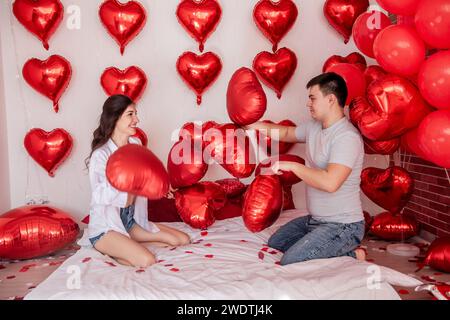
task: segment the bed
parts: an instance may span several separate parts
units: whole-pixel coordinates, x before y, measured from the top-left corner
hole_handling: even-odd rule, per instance
[[[120,265],[110,258],[89,247],[83,247],[74,255],[68,259],[52,274],[24,298],[28,300],[37,299],[136,299],[230,300],[325,299],[401,299],[392,286],[415,287],[422,284],[419,280],[391,269],[348,257],[315,260],[283,266],[279,265],[281,253],[267,246],[267,239],[278,227],[292,219],[307,213],[300,210],[284,211],[273,226],[259,233],[251,233],[245,227],[241,217],[216,222],[206,231],[194,229],[180,222],[166,224],[187,232],[192,238],[192,244],[182,247],[148,247],[155,253],[158,263],[146,269],[134,268]]]

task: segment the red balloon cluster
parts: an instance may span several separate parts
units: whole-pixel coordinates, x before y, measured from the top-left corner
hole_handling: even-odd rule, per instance
[[[42,167],[48,172],[49,176],[54,177],[56,169],[68,158],[73,146],[73,140],[70,134],[62,128],[55,129],[50,132],[47,132],[41,129],[36,128],[29,131],[24,138],[24,144],[25,148],[31,157]]]
[[[70,215],[62,210],[53,207],[45,206],[32,205],[30,206],[25,206],[14,209],[0,215],[0,259],[29,259],[47,255],[63,248],[75,241],[79,232],[79,227]]]
[[[137,102],[142,96],[146,88],[148,80],[145,72],[141,69],[135,66],[131,66],[123,70],[113,67],[106,68],[101,77],[101,84],[106,94],[109,96],[120,94],[128,96],[132,101]]]

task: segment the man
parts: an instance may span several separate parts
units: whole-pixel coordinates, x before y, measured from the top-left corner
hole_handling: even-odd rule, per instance
[[[296,127],[290,127],[259,122],[247,127],[247,129],[267,130],[268,135],[276,137],[274,130],[278,130],[279,140],[285,142],[306,142],[306,165],[290,162],[278,162],[272,167],[273,171],[279,174],[283,171],[292,171],[306,183],[306,199],[309,216],[297,218],[283,226],[270,237],[268,245],[285,253],[280,263],[284,265],[308,260],[344,256],[350,256],[362,260],[366,257],[363,249],[357,249],[364,235],[364,219],[360,196],[360,176],[363,164],[364,150],[363,141],[358,131],[345,117],[344,108],[348,93],[345,81],[336,73],[325,73],[314,78],[306,85],[309,90],[308,106],[313,120]]]

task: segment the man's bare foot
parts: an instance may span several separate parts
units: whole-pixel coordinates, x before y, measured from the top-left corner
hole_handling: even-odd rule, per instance
[[[365,261],[366,257],[366,251],[362,248],[357,248],[356,250],[355,248],[356,259],[361,261]]]

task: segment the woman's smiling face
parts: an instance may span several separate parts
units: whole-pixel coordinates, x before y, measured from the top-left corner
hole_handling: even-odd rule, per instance
[[[136,128],[139,121],[137,114],[136,106],[134,104],[130,104],[123,113],[120,117],[116,123],[115,127],[115,131],[116,131],[121,134],[124,134],[129,136],[133,136],[136,132]]]

